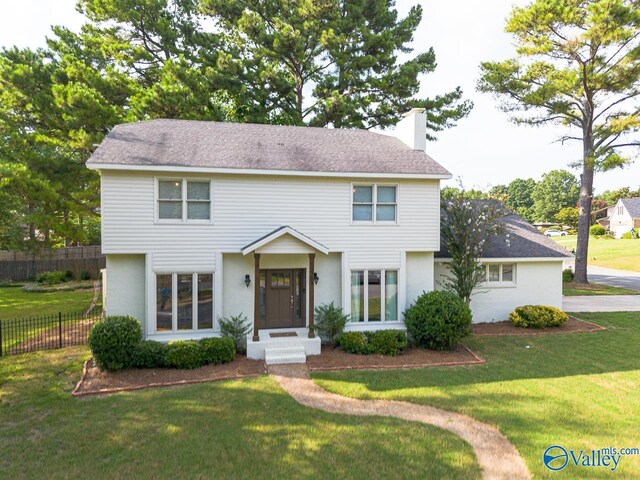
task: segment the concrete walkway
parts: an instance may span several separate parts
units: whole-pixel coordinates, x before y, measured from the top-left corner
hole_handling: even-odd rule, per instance
[[[640,290],[640,272],[622,270],[593,266],[588,266],[588,278],[590,282],[603,284],[635,290]]]
[[[268,369],[283,389],[287,391],[294,399],[303,405],[332,413],[366,416],[385,416],[432,425],[449,431],[459,436],[471,445],[483,472],[483,479],[517,480],[532,478],[526,464],[513,445],[496,428],[461,414],[450,412],[429,406],[397,401],[375,400],[361,400],[345,397],[325,391],[310,379],[306,365],[272,365]]]
[[[640,311],[640,295],[597,295],[595,296],[567,296],[563,297],[563,310],[567,312],[605,312],[628,311]]]

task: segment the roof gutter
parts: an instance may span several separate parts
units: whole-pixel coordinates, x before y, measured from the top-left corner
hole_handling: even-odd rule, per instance
[[[92,170],[133,171],[156,172],[187,173],[221,174],[260,175],[281,176],[314,177],[368,178],[394,178],[443,180],[452,178],[452,174],[430,174],[408,173],[386,173],[364,172],[332,172],[310,171],[276,170],[208,167],[173,166],[141,165],[135,165],[87,162],[86,167]]]

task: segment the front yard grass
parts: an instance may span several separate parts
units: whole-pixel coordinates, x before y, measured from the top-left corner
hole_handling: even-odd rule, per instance
[[[640,456],[622,457],[615,473],[605,468],[587,468],[570,465],[560,472],[548,471],[541,461],[544,450],[554,444],[578,451],[612,447],[640,447],[640,430],[637,423],[640,415],[640,356],[637,351],[640,340],[640,318],[638,312],[578,313],[576,317],[605,326],[609,330],[592,333],[525,337],[469,337],[464,343],[486,359],[486,364],[478,366],[379,371],[316,372],[313,379],[324,389],[347,396],[368,399],[393,399],[426,404],[462,413],[497,426],[519,450],[536,478],[640,478]]]
[[[603,238],[593,237],[589,238],[588,263],[590,265],[599,266],[609,268],[636,271],[640,271],[640,240]],[[569,250],[576,248],[577,236],[565,236],[563,237],[550,237],[554,240]]]
[[[563,296],[580,296],[603,295],[640,295],[640,291],[601,284],[592,283],[588,284],[577,284],[570,282],[565,282],[563,285]]]
[[[301,406],[268,377],[123,393],[110,396],[75,399],[69,395],[80,374],[82,363],[89,356],[87,348],[77,347],[62,350],[0,358],[0,464],[3,478],[128,478],[145,479],[168,478],[231,478],[235,479],[330,478],[434,478],[451,479],[480,478],[480,471],[470,446],[454,435],[434,427],[387,418],[335,415]]]

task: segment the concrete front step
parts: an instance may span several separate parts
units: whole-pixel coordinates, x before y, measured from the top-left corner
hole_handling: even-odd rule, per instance
[[[308,338],[307,333],[298,333],[298,336],[292,337],[270,337],[269,333],[260,331],[260,340],[254,342],[251,334],[247,336],[247,357],[251,359],[261,360],[265,360],[265,352],[267,349],[290,348],[302,348],[305,355],[305,361],[307,356],[314,355],[319,355],[321,351],[321,342],[319,337],[312,338]]]
[[[275,347],[265,348],[265,363],[268,365],[302,363],[306,363],[306,355],[304,346],[285,346],[283,347]]]

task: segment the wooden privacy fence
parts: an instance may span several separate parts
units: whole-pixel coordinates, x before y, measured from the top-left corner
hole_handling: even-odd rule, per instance
[[[81,274],[86,271],[92,279],[98,279],[100,275],[100,270],[105,267],[105,258],[101,253],[101,246],[68,247],[40,253],[34,253],[11,251],[0,251],[0,280],[9,281],[21,281],[34,279],[37,274],[53,270],[71,271],[76,279],[80,278]]]

